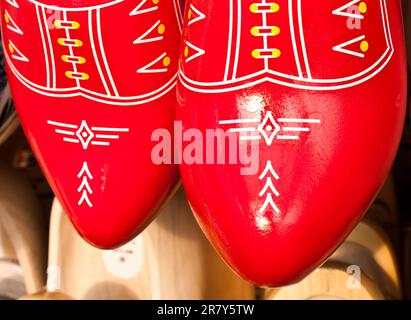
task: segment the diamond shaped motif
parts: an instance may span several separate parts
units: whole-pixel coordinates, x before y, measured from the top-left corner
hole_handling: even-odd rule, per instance
[[[79,128],[75,133],[79,140],[82,145],[83,149],[86,150],[91,142],[95,136],[95,135],[88,125],[86,121],[84,120],[83,120]]]
[[[263,121],[259,127],[258,128],[259,131],[262,136],[265,140],[267,144],[267,145],[271,146],[273,142],[273,141],[277,135],[281,130],[281,128],[277,122],[275,120],[271,112],[269,110],[266,115]]]

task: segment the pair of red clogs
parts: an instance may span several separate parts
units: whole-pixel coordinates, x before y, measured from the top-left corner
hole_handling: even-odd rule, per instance
[[[2,0],[1,9],[3,40],[11,87],[22,124],[46,176],[80,234],[91,243],[102,248],[115,247],[131,239],[145,228],[176,187],[179,163],[182,179],[192,208],[209,240],[235,271],[255,284],[277,286],[298,280],[323,262],[355,226],[376,194],[392,165],[401,135],[405,111],[406,89],[406,64],[400,0],[336,0],[315,2],[304,0],[189,0],[183,9],[179,0],[59,0]]]

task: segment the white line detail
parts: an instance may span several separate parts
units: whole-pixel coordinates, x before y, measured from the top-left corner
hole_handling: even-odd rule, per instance
[[[86,175],[91,181],[93,178],[93,177],[88,167],[88,166],[87,162],[84,162],[80,171],[77,176],[79,178],[83,176],[84,175]]]
[[[252,127],[248,126],[247,127],[229,128],[228,131],[234,133],[240,133],[240,140],[244,141],[259,140],[264,139],[267,145],[270,146],[274,143],[274,140],[293,140],[295,141],[300,139],[300,134],[311,132],[310,128],[303,125],[312,124],[320,124],[322,120],[316,119],[280,118],[276,120],[273,116],[272,112],[268,111],[263,119],[259,120],[253,119],[245,119],[225,120],[219,121],[219,125],[230,125],[253,124],[260,124],[256,127]],[[243,135],[243,133],[249,133],[247,132],[256,133],[252,135]],[[289,126],[290,123],[293,126]],[[280,125],[285,124],[287,125]]]
[[[190,9],[197,15],[194,19],[190,19],[188,22],[188,26],[189,26],[206,18],[206,15],[200,11],[192,4],[190,4]]]
[[[360,14],[358,14],[350,13],[346,11],[347,9],[361,1],[362,0],[354,0],[332,11],[332,14],[340,16],[353,18],[356,19],[364,19],[364,16]]]
[[[166,57],[166,52],[164,52],[164,53],[154,60],[141,68],[137,70],[137,73],[163,73],[168,71],[168,69],[166,68],[150,68],[152,67]]]
[[[16,8],[19,8],[19,6],[16,0],[6,0],[6,2],[7,2],[11,5]]]
[[[107,95],[111,95],[109,88],[104,75],[102,69],[100,62],[98,58],[95,42],[94,35],[94,31],[93,33],[94,28],[92,20],[93,14],[92,16],[92,11],[91,9],[88,13],[89,33],[91,49],[92,49],[93,57],[101,80]]]
[[[235,119],[233,120],[225,120],[219,121],[220,126],[221,125],[234,124],[240,124],[247,123],[245,124],[254,123],[259,123],[259,120],[253,119]]]
[[[101,22],[100,9],[96,9],[96,27],[98,38],[100,50],[103,60],[104,66],[114,93],[116,97],[117,97],[121,96],[119,94],[115,83],[110,69],[108,63],[104,47],[101,30],[102,30],[101,26]]]
[[[363,35],[333,47],[333,50],[339,52],[354,56],[362,58],[363,58],[366,56],[362,53],[361,53],[351,50],[345,48],[350,45],[361,41],[365,39],[365,35]]]
[[[13,52],[11,57],[17,60],[25,62],[29,62],[29,60],[14,44],[10,39],[9,41],[9,47],[10,45],[13,49]]]
[[[267,164],[264,171],[263,172],[259,177],[259,180],[263,180],[264,178],[270,174],[277,180],[281,179],[274,169],[271,161],[267,161]]]
[[[146,37],[151,34],[160,24],[160,20],[159,20],[143,34],[135,40],[134,40],[133,44],[141,44],[159,41],[163,40],[165,38],[162,36],[160,36],[148,38]]]
[[[196,53],[186,58],[185,62],[187,63],[205,54],[206,51],[194,45],[190,42],[189,41],[185,41],[185,43],[187,46],[195,51],[196,51]]]
[[[7,10],[5,10],[5,15],[4,13],[5,19],[5,20],[9,20],[8,22],[6,21],[7,28],[12,31],[18,34],[23,35],[25,35],[24,34],[20,27],[18,27],[18,26],[12,18],[10,14],[9,14]]]
[[[278,196],[279,198],[280,194],[275,187],[272,181],[271,177],[268,177],[266,183],[264,187],[260,193],[259,196],[261,197],[265,194],[270,190],[271,190],[277,198]]]
[[[275,203],[271,194],[272,193],[268,193],[266,197],[266,199],[263,205],[259,211],[260,214],[264,213],[268,208],[269,206],[274,210],[276,214],[279,214],[281,212]]]
[[[132,16],[143,14],[154,11],[158,10],[158,6],[155,6],[144,9],[140,9],[146,4],[147,0],[142,0],[130,13],[129,15]]]
[[[128,128],[123,128],[91,127],[88,124],[85,120],[82,120],[80,125],[76,125],[52,121],[47,121],[48,124],[56,128],[53,130],[58,134],[63,136],[63,141],[66,142],[78,144],[80,143],[85,151],[88,149],[90,145],[99,146],[111,146],[111,141],[120,139],[119,133],[127,133],[131,130]]]

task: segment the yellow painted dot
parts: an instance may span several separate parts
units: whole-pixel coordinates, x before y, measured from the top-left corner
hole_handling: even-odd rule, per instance
[[[14,48],[9,42],[8,47],[10,52],[13,53],[14,53]]]
[[[72,73],[70,71],[66,71],[65,74],[66,77],[71,78],[72,78]]]
[[[159,2],[159,0],[152,0],[153,4],[158,4]]]
[[[83,73],[81,77],[83,78],[81,79],[88,80],[90,79],[90,77],[87,73]]]
[[[163,60],[163,64],[166,68],[167,67],[171,64],[171,59],[169,57],[165,57]]]
[[[256,49],[252,51],[252,57],[257,58],[261,57],[259,56],[261,55],[259,50]]]
[[[54,20],[53,24],[56,28],[60,28],[61,26],[61,21],[59,20]]]
[[[369,43],[366,41],[362,41],[360,45],[361,51],[366,52],[368,51],[369,47]]]
[[[80,47],[83,46],[83,42],[80,40],[75,40],[75,45],[76,47]]]
[[[362,13],[366,13],[367,11],[367,4],[365,2],[361,2],[359,5],[359,11]]]
[[[254,36],[258,36],[259,34],[259,28],[257,27],[252,27],[250,31],[250,33]]]
[[[8,24],[10,21],[9,17],[7,13],[5,13],[4,16],[5,22]]]
[[[280,34],[281,30],[279,27],[275,26],[272,28],[272,29],[271,33],[275,36]]]
[[[187,47],[185,47],[184,52],[184,56],[187,57],[188,57],[189,52],[189,48]]]
[[[160,34],[164,34],[165,30],[165,25],[164,24],[160,24],[158,27],[158,33]]]
[[[188,11],[188,19],[190,20],[192,16],[192,11],[190,8]]]
[[[278,49],[274,49],[272,53],[272,56],[275,58],[277,58],[281,56],[281,51]]]
[[[258,5],[254,3],[252,4],[251,4],[249,8],[251,12],[256,13],[258,10]]]
[[[79,63],[82,64],[86,63],[86,58],[82,57],[79,57],[78,60]]]
[[[73,23],[72,21],[72,28],[75,29],[79,29],[80,27],[80,23],[74,21]]]
[[[61,38],[58,38],[57,42],[59,43],[57,44],[64,45],[65,45],[65,40]]]
[[[275,13],[276,11],[277,13],[280,9],[280,7],[277,3],[273,3],[275,4],[272,4],[270,10]]]
[[[68,56],[66,55],[62,55],[61,58],[64,62],[68,62]]]

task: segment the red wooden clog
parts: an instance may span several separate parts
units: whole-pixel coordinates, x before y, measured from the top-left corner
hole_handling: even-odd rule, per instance
[[[1,0],[3,38],[11,88],[22,124],[33,149],[54,191],[64,206],[79,233],[91,243],[102,248],[111,248],[127,242],[143,229],[171,193],[178,179],[176,166],[157,166],[151,160],[151,133],[158,128],[171,128],[174,119],[175,89],[178,51],[181,23],[181,6],[178,0],[160,0],[79,0]]]
[[[206,136],[206,129],[219,129],[236,136],[240,146],[256,146],[259,154],[254,153],[249,172],[245,172],[243,162],[229,163],[227,153],[225,164],[210,164],[210,159],[191,165],[186,162],[181,167],[183,181],[190,203],[206,235],[230,266],[243,277],[258,285],[281,286],[296,282],[322,263],[336,248],[361,218],[389,172],[396,153],[403,127],[406,94],[406,70],[404,40],[400,0],[331,0],[323,1],[301,0],[255,0],[231,1],[187,0],[178,91],[178,118],[182,120],[184,129],[197,128]],[[228,140],[220,140],[220,152],[229,151]]]

